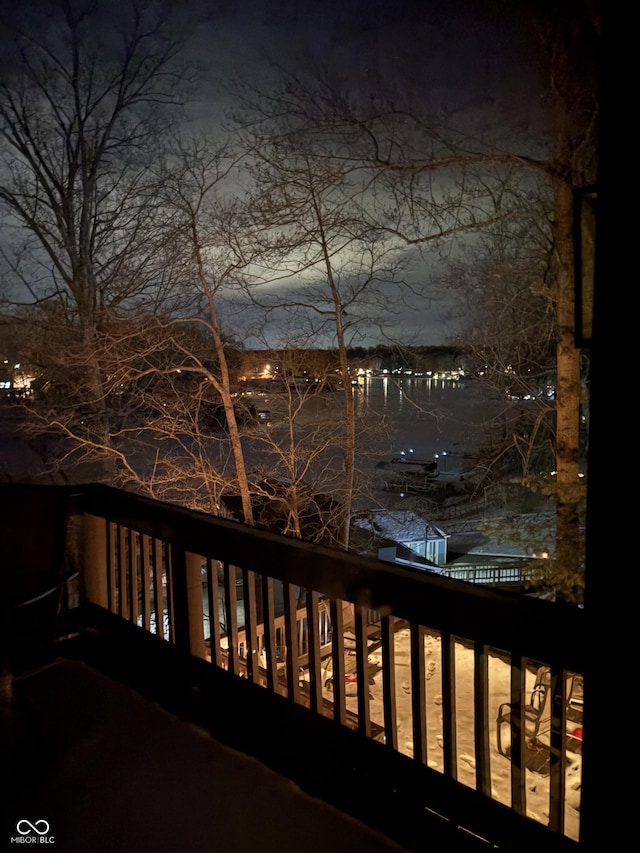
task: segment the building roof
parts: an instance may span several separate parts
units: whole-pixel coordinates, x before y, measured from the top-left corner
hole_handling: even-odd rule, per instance
[[[377,536],[388,539],[398,543],[446,539],[449,537],[442,530],[411,511],[390,511],[379,509],[359,513],[354,518],[354,524],[362,529],[370,532]]]

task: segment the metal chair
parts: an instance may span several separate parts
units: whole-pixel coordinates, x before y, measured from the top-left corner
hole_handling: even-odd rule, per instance
[[[535,683],[532,690],[529,703],[522,708],[524,728],[523,737],[528,744],[533,744],[540,736],[550,731],[551,725],[551,712],[552,708],[550,674],[548,667],[540,667],[537,673]],[[508,725],[511,732],[512,725],[519,728],[521,719],[519,712],[512,707],[512,703],[502,703],[499,707],[497,718],[497,747],[500,754],[508,757],[508,753],[503,745],[502,734],[503,725]]]

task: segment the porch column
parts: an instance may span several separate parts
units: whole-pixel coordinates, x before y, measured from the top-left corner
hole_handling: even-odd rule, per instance
[[[204,633],[203,583],[201,571],[202,556],[183,550],[177,544],[171,543],[171,581],[172,617],[174,633],[174,644],[189,654],[206,659],[206,649]]]
[[[108,608],[108,572],[107,549],[107,523],[106,519],[85,513],[82,518],[81,550],[82,554],[82,570],[81,577],[84,601]]]

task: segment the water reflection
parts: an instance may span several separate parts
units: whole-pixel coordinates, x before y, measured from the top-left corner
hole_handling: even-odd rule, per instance
[[[461,470],[465,457],[475,452],[485,440],[486,426],[511,404],[502,401],[486,399],[478,382],[456,381],[423,377],[365,376],[353,389],[357,426],[356,468],[365,475],[374,473],[381,462],[390,463],[392,459],[410,451],[413,459],[426,463],[441,460],[438,471],[451,477]],[[326,476],[341,476],[345,433],[341,421],[344,415],[344,397],[340,391],[306,395],[302,406],[295,399],[296,444],[298,457],[309,461],[312,454],[316,458],[309,468],[309,474],[321,468]],[[262,454],[273,456],[275,447],[285,448],[290,440],[289,421],[293,408],[286,394],[269,394],[263,402],[270,415],[261,441],[256,435],[248,450],[252,464],[259,464]]]
[[[358,416],[369,422],[362,425],[367,435],[376,437],[373,445],[366,449],[376,453],[397,455],[411,448],[416,459],[433,460],[437,454],[442,458],[447,458],[447,466],[453,468],[463,454],[472,453],[483,441],[486,425],[495,419],[505,407],[503,401],[486,399],[477,383],[413,377],[394,378],[386,377],[371,377],[356,391]],[[385,430],[375,430],[375,426],[385,425]]]

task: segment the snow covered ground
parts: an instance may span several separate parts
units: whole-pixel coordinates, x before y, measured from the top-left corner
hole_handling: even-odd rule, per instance
[[[472,649],[457,642],[455,653],[458,780],[469,787],[475,787],[475,769],[473,712],[474,704],[473,686],[474,658]],[[442,686],[440,636],[428,633],[425,638],[427,733],[427,762],[430,767],[443,772]],[[413,756],[413,747],[409,629],[397,630],[395,638],[396,697],[398,748],[402,753]],[[572,738],[566,742],[573,748],[567,752],[565,834],[574,839],[578,839],[581,777],[580,739]],[[497,750],[497,727],[490,724],[490,767],[493,798],[507,805],[511,804],[511,761]],[[528,816],[544,824],[549,820],[549,773],[526,770],[526,811]],[[510,699],[510,667],[506,661],[496,656],[489,656],[489,720],[497,719],[499,706]],[[380,672],[370,686],[370,710],[372,722],[383,725],[382,676]],[[347,686],[347,708],[357,715],[356,684]],[[369,654],[369,663],[381,665],[381,649]],[[535,681],[535,666],[527,674],[527,696]],[[326,691],[327,698],[331,698],[331,691]],[[573,723],[570,733],[578,726]]]

